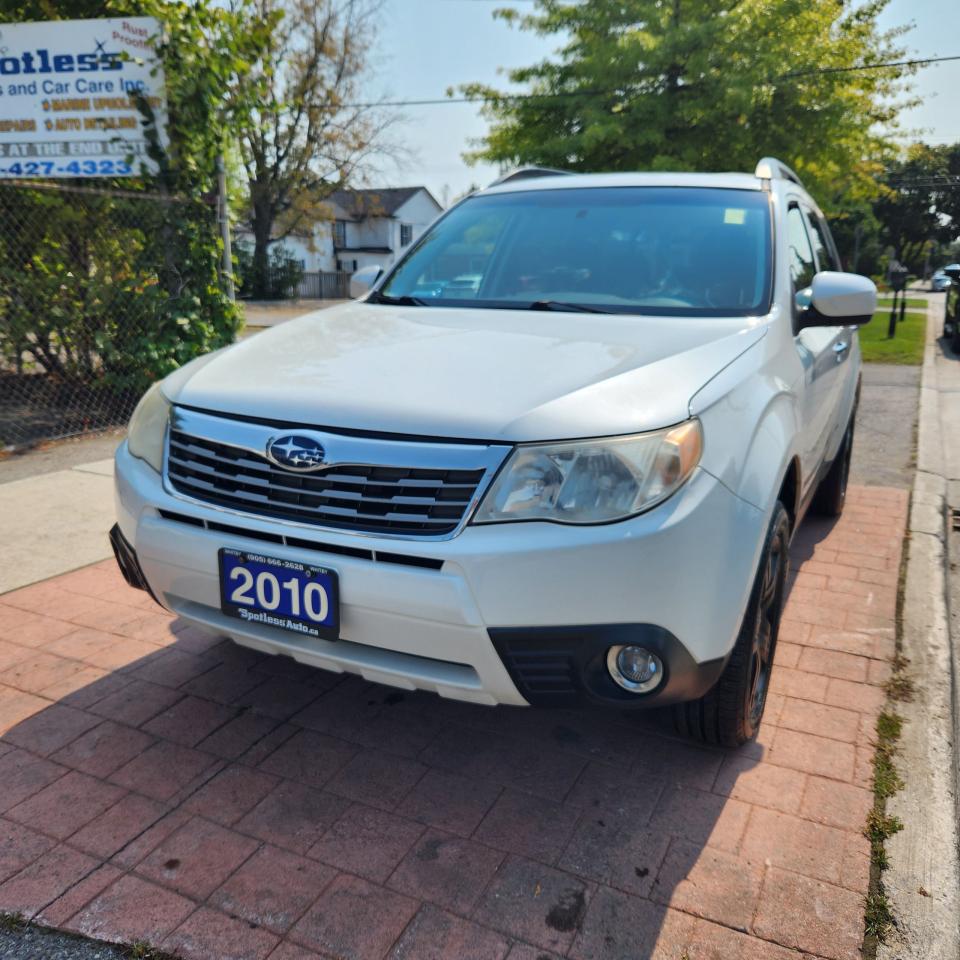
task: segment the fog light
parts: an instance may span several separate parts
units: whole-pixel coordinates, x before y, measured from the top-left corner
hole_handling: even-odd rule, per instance
[[[661,682],[663,669],[661,660],[653,653],[640,646],[614,646],[609,649],[607,657],[607,666],[612,678],[619,686],[633,693],[644,693],[655,689]]]

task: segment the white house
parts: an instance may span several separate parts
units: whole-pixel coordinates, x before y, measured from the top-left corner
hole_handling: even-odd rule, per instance
[[[390,265],[426,228],[444,209],[424,186],[399,188],[346,189],[335,192],[329,199],[330,219],[316,222],[311,234],[290,235],[281,243],[294,259],[300,260],[306,272],[354,271],[370,264]]]

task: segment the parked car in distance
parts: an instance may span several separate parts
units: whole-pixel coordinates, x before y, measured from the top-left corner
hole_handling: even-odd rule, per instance
[[[874,314],[877,292],[871,280],[843,272],[825,220],[797,177],[778,160],[765,159],[752,174],[541,174],[507,178],[453,206],[383,277],[375,268],[354,274],[357,301],[311,314],[187,364],[147,392],[115,457],[118,519],[111,538],[125,577],[185,621],[269,654],[288,654],[304,664],[481,704],[634,708],[673,704],[679,730],[709,742],[736,746],[755,735],[765,707],[784,596],[790,541],[808,507],[833,517],[843,510],[860,379],[857,327]]]
[[[935,271],[931,279],[931,292],[943,292],[947,290],[951,287],[951,281],[941,268],[940,270]]]

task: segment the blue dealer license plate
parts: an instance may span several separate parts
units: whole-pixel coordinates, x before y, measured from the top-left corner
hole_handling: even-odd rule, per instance
[[[224,548],[219,550],[221,608],[224,613],[250,623],[259,623],[302,635],[332,640],[339,637],[339,602],[337,573],[329,569],[232,549]]]

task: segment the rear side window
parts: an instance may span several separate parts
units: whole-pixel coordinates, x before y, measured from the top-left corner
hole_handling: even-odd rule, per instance
[[[788,248],[788,254],[791,274],[794,284],[795,290],[802,290],[810,285],[816,272],[816,264],[813,250],[807,231],[802,213],[798,206],[794,205],[789,208],[787,216]]]
[[[842,269],[826,225],[818,216],[808,209],[806,212],[810,238],[812,242],[818,265],[820,270],[831,270],[838,271]]]

